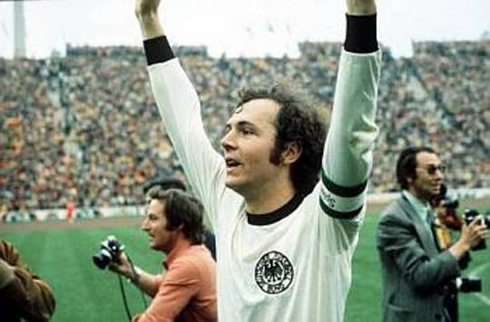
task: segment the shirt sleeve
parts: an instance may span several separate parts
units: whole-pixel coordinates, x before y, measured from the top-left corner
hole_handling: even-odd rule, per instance
[[[320,205],[324,213],[333,218],[342,220],[335,223],[346,235],[348,244],[353,241],[360,226],[365,207],[365,197],[367,189],[368,179],[372,165],[372,152],[378,129],[375,124],[375,117],[377,97],[377,90],[379,82],[381,54],[378,45],[376,35],[376,15],[364,16],[354,16],[346,15],[347,20],[346,37],[340,60],[330,128],[326,139],[321,176]]]
[[[321,205],[326,214],[334,218],[345,219],[353,218],[360,214],[363,208],[368,177],[372,166],[372,151],[378,130],[375,124],[375,117],[380,68],[380,53],[377,41],[376,15],[360,16],[354,16],[346,14],[346,38],[340,60],[331,123],[327,137],[321,177],[322,187]]]
[[[321,176],[320,203],[323,212],[330,217],[341,220],[336,223],[346,234],[347,242],[352,242],[357,234],[364,211],[367,188],[367,182],[372,165],[372,152],[378,131],[375,121],[377,90],[379,80],[381,52],[377,51],[373,53],[366,54],[350,53],[343,50],[341,56],[331,121],[324,152]]]
[[[2,301],[7,301],[2,303],[4,307],[8,306],[20,316],[27,320],[48,321],[53,314],[55,309],[55,300],[52,291],[46,282],[44,282],[41,278],[31,271],[29,267],[25,264],[17,251],[11,244],[4,241],[0,241],[0,257],[11,266],[15,267],[13,280],[0,290]]]
[[[162,120],[191,186],[196,194],[203,203],[213,228],[215,227],[215,216],[217,212],[216,206],[218,202],[219,192],[225,189],[224,183],[225,167],[224,161],[220,154],[215,151],[205,132],[201,114],[201,107],[198,95],[177,59],[175,58],[161,63],[154,64],[148,67],[152,89],[155,97]]]
[[[339,199],[334,202],[328,202],[328,198],[321,198],[333,212],[326,212],[334,217],[356,216],[348,213],[357,209],[363,204],[363,198],[358,197],[366,191],[366,184],[372,165],[372,152],[378,131],[375,121],[377,90],[379,79],[380,52],[368,54],[355,54],[343,51],[341,57],[330,127],[327,137],[325,150],[323,158],[322,179],[323,188],[332,193],[332,198],[343,197],[348,199]],[[335,211],[341,214],[336,215]]]
[[[133,320],[140,322],[151,322],[174,321],[179,315],[188,303],[192,300],[193,296],[197,293],[201,286],[200,284],[199,271],[193,262],[182,260],[175,262],[165,274],[159,287],[159,289],[148,309],[140,316]]]

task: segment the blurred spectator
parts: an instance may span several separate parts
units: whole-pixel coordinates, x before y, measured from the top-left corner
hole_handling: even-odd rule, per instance
[[[76,188],[78,208],[144,204],[144,194],[139,187],[150,178],[161,176],[183,178],[182,171],[165,131],[161,126],[146,74],[144,56],[140,48],[122,47],[69,47],[65,58],[0,60],[0,87],[10,89],[0,92],[0,170],[0,202],[10,209],[63,208],[70,199],[70,191]],[[374,164],[370,192],[384,192],[396,190],[394,173],[391,168],[398,153],[407,145],[431,145],[439,151],[441,158],[451,161],[446,182],[450,187],[483,188],[490,180],[490,142],[487,131],[490,126],[490,41],[474,42],[423,42],[414,44],[414,57],[395,59],[385,50],[378,103],[377,123],[382,129],[374,154]],[[225,123],[237,101],[236,93],[231,92],[229,88],[239,88],[246,83],[262,83],[272,78],[285,78],[309,87],[326,114],[330,111],[340,47],[339,43],[301,43],[299,58],[243,58],[209,57],[204,47],[180,47],[175,49],[202,99],[205,128],[217,147]]]

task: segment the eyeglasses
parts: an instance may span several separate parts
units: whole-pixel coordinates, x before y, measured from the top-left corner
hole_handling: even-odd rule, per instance
[[[444,173],[446,169],[446,166],[444,165],[438,164],[440,165],[428,165],[425,169],[429,175],[435,175],[438,170],[442,173]]]

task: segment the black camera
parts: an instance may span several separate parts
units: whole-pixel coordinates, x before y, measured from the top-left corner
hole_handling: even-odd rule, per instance
[[[124,249],[124,245],[117,240],[115,236],[111,235],[101,242],[100,249],[97,253],[93,255],[93,261],[96,266],[100,269],[105,269],[109,263],[113,261],[117,261],[121,253]]]
[[[465,223],[468,224],[472,222],[480,213],[475,209],[466,209],[465,212],[464,216],[465,218]],[[490,226],[490,215],[488,214],[484,215],[483,214],[483,219],[481,223],[481,224],[485,224],[486,226]]]
[[[479,215],[479,214],[478,210],[472,209],[466,209],[464,215],[464,220],[467,226],[468,225],[475,220],[474,219]],[[486,244],[484,239],[479,244],[472,248],[472,250],[481,250],[486,248]],[[481,225],[485,224],[488,228],[490,225],[490,215],[485,215],[481,221]]]
[[[456,280],[456,284],[459,291],[463,293],[468,293],[481,292],[482,290],[482,283],[481,279],[474,277],[461,277]]]
[[[455,198],[453,198],[443,197],[445,198],[440,201],[440,205],[446,208],[447,209],[455,210],[456,209],[459,207],[459,200]]]

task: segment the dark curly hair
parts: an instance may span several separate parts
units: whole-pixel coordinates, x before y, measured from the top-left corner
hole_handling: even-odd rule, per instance
[[[297,192],[303,194],[307,194],[312,191],[319,178],[321,167],[322,157],[326,135],[326,124],[320,117],[318,109],[314,108],[313,101],[305,94],[296,88],[289,82],[280,82],[270,86],[262,86],[255,88],[248,88],[240,90],[238,107],[250,101],[257,99],[269,99],[277,103],[280,107],[275,122],[276,129],[277,133],[274,148],[271,154],[270,161],[274,164],[279,164],[281,154],[289,143],[296,142],[302,150],[300,157],[290,168],[290,174],[293,185]]]
[[[415,147],[415,146],[405,148],[400,154],[396,166],[396,174],[397,180],[402,189],[408,189],[408,182],[407,178],[416,179],[416,169],[417,165],[416,158],[417,155],[422,152],[426,152],[436,154],[435,150],[430,147],[426,146]]]
[[[182,231],[187,239],[188,239],[194,244],[203,244],[205,237],[205,229],[203,219],[204,208],[200,201],[182,190],[174,189],[165,189],[160,186],[154,186],[147,192],[148,201],[157,200],[164,205],[164,212],[166,215],[168,230],[174,230],[181,226],[182,226]]]

